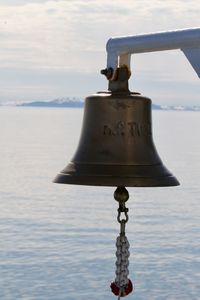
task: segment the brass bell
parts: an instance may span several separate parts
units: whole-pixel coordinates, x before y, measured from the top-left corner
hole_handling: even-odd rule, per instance
[[[117,69],[117,79],[113,81],[109,81],[109,92],[100,92],[86,98],[82,131],[79,144],[76,152],[70,163],[55,178],[54,182],[59,183],[85,185],[108,186],[125,186],[142,187],[165,186],[174,186],[179,185],[178,181],[163,164],[157,152],[153,141],[152,132],[151,107],[151,100],[137,93],[130,92],[128,88],[128,70],[122,67]]]

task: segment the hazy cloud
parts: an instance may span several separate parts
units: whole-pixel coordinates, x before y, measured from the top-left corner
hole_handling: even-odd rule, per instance
[[[110,2],[106,0],[40,1],[10,0],[4,1],[0,0],[0,64],[1,68],[12,70],[32,70],[33,80],[35,72],[41,73],[48,71],[57,76],[57,72],[61,74],[77,73],[88,74],[97,74],[101,68],[105,67],[106,61],[105,45],[109,37],[114,36],[130,35],[148,32],[199,26],[199,16],[200,4],[196,0],[186,1],[171,0],[167,1],[156,0],[150,1],[144,0],[128,1],[118,0]],[[150,54],[136,55],[131,59],[135,75],[142,81],[146,78],[147,74],[155,80],[164,81],[174,81],[195,82],[199,81],[181,52],[178,52],[173,52]],[[80,83],[80,92],[86,89]],[[64,93],[68,93],[67,87],[62,87]],[[1,70],[0,77],[5,77]],[[22,77],[26,78],[26,71]]]
[[[0,0],[0,5],[5,6],[14,6],[23,5],[27,4],[27,0],[6,0],[6,3],[5,0]],[[29,3],[40,3],[49,2],[49,0],[30,0]]]

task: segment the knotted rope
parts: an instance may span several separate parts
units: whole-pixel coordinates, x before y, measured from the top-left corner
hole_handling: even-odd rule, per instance
[[[128,221],[128,208],[126,208],[125,203],[128,200],[129,196],[128,191],[124,188],[126,187],[118,187],[114,195],[115,199],[119,202],[118,215],[117,219],[120,224],[120,234],[117,238],[116,243],[116,249],[117,247],[116,256],[117,257],[116,264],[116,276],[115,281],[111,283],[111,289],[113,293],[117,296],[118,296],[118,300],[120,300],[120,298],[125,296],[132,292],[133,288],[131,280],[128,277],[129,272],[128,268],[129,264],[129,255],[130,257],[129,248],[129,243],[127,238],[125,234],[125,226]],[[125,217],[125,219],[121,219],[121,214],[124,213]]]

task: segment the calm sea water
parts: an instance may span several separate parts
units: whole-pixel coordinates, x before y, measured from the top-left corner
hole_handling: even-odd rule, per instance
[[[118,225],[116,221],[117,204],[113,199],[114,188],[90,187],[53,184],[52,179],[67,164],[75,150],[79,138],[83,109],[0,108],[0,300],[84,300],[117,299],[111,294],[109,286],[114,277],[115,267],[115,239],[118,234]],[[200,299],[200,133],[200,112],[175,112],[153,111],[154,140],[159,153],[167,167],[177,176],[181,183],[181,187],[165,188],[129,188],[130,198],[128,202],[130,219],[127,228],[127,234],[131,245],[130,276],[135,286],[135,291],[125,299],[146,300],[195,300]]]

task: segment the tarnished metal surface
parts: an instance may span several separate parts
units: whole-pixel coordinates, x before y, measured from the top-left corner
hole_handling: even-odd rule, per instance
[[[98,93],[88,97],[85,100],[85,107],[82,131],[77,151],[71,161],[64,170],[60,172],[55,179],[55,182],[59,183],[89,185],[116,186],[136,186],[140,187],[161,186],[174,186],[179,184],[177,180],[166,168],[163,164],[157,152],[153,142],[152,133],[151,106],[151,100],[138,94],[130,93],[128,89],[116,91]]]

